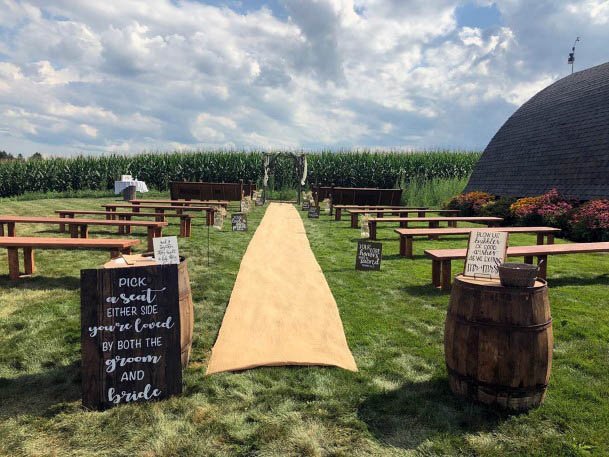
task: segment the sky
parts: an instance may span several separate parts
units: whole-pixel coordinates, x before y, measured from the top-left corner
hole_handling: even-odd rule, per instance
[[[73,155],[197,149],[302,149],[306,150],[360,148],[383,149],[483,149],[497,130],[519,106],[544,87],[571,73],[566,58],[577,35],[581,37],[576,50],[576,71],[609,61],[609,0],[291,0],[126,0],[0,0],[0,149],[15,154]]]

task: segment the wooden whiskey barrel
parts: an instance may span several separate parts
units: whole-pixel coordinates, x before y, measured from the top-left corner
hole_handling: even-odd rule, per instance
[[[531,288],[506,288],[495,282],[472,279],[459,275],[454,279],[445,326],[444,342],[446,366],[451,390],[456,394],[472,400],[516,410],[524,410],[537,406],[543,401],[551,371],[553,341],[552,324],[546,281],[538,280]]]
[[[184,368],[187,366],[191,352],[194,327],[194,311],[187,262],[185,258],[181,256],[178,268],[178,287],[181,341],[181,363]],[[104,268],[126,268],[130,267],[156,265],[156,262],[150,259],[152,254],[126,256],[132,264],[127,266],[123,263],[117,263],[115,259],[104,264]]]
[[[178,268],[178,279],[179,301],[180,317],[181,339],[181,361],[184,368],[188,365],[191,352],[194,326],[194,311],[187,262],[185,258],[181,256]]]

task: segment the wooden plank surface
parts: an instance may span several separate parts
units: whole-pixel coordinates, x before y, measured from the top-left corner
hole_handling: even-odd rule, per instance
[[[93,239],[71,238],[34,237],[33,237],[0,237],[0,247],[23,247],[46,248],[76,248],[80,247],[119,248],[124,248],[137,245],[141,241],[134,239],[104,239],[99,238]]]
[[[526,246],[516,246],[508,247],[507,256],[526,256],[549,255],[555,255],[577,253],[584,253],[605,252],[609,251],[609,242],[598,242],[594,243],[579,243],[557,244]],[[438,249],[436,250],[426,250],[425,255],[431,258],[440,260],[445,259],[465,259],[467,249]]]
[[[150,221],[131,221],[109,220],[95,219],[73,218],[50,217],[34,216],[12,216],[4,215],[0,217],[0,223],[7,223],[11,222],[18,223],[38,223],[42,224],[46,223],[53,224],[65,224],[88,225],[104,225],[115,226],[126,225],[135,226],[158,227],[168,226],[168,222]]]
[[[402,236],[417,236],[440,235],[453,235],[468,234],[475,230],[480,230],[479,228],[471,227],[454,228],[450,227],[448,228],[398,228],[393,230]],[[514,233],[552,233],[559,232],[561,229],[550,227],[489,227],[484,231],[494,231]]]

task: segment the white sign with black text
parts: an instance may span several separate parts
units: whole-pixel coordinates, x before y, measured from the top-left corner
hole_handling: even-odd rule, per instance
[[[493,279],[499,279],[499,272],[498,268],[505,260],[508,242],[508,232],[477,230],[471,232],[468,245],[464,269],[464,276]]]
[[[157,262],[161,264],[179,264],[180,262],[177,236],[171,236],[169,237],[161,237],[153,239],[154,257]]]

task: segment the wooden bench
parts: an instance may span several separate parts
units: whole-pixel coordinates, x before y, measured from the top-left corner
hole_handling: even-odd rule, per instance
[[[109,212],[116,212],[118,208],[127,208],[134,212],[141,212],[142,209],[154,210],[155,213],[163,213],[166,211],[170,210],[178,214],[182,214],[185,212],[206,212],[206,221],[207,225],[213,225],[214,214],[217,210],[217,208],[209,206],[195,206],[165,205],[161,204],[153,205],[137,204],[139,205],[123,204],[103,204],[102,206]]]
[[[411,213],[416,213],[418,218],[424,218],[427,214],[432,213],[451,215],[458,214],[459,210],[428,209],[417,209],[404,208],[400,209],[383,209],[370,211],[365,209],[346,209],[351,215],[351,228],[358,228],[359,224],[359,215],[374,213],[376,213],[378,219],[383,219],[385,214],[392,214],[398,217],[407,217]]]
[[[25,237],[6,237],[2,236],[0,239],[0,247],[6,248],[8,253],[8,260],[9,276],[12,281],[21,278],[19,262],[18,250],[23,248],[24,256],[24,269],[26,275],[32,275],[36,272],[34,253],[34,249],[89,249],[106,250],[110,251],[111,258],[118,257],[121,253],[130,254],[131,248],[139,243],[139,240],[114,239],[83,239],[61,238]]]
[[[70,234],[72,238],[88,238],[88,226],[92,225],[103,226],[138,226],[147,228],[147,238],[148,242],[147,247],[148,251],[153,251],[153,238],[162,237],[162,228],[168,225],[167,222],[147,221],[120,221],[114,220],[65,218],[55,217],[17,216],[6,216],[0,216],[0,236],[4,236],[4,225],[7,225],[7,233],[10,238],[16,236],[15,227],[16,223],[27,224],[64,224],[70,226]]]
[[[400,235],[400,255],[407,258],[413,258],[413,238],[417,236],[432,236],[436,237],[450,235],[457,235],[470,234],[472,231],[480,229],[472,227],[463,227],[461,228],[439,228],[433,229],[419,228],[407,229],[400,228],[393,230]],[[553,244],[554,240],[554,235],[561,229],[550,227],[498,227],[494,228],[488,228],[484,231],[495,231],[511,233],[532,233],[537,235],[537,244],[540,245],[544,244],[544,235],[547,239],[547,244]]]
[[[134,205],[147,204],[163,204],[177,206],[218,206],[222,207],[227,208],[230,202],[226,200],[194,200],[182,199],[178,200],[164,199],[152,200],[144,199],[133,199],[128,202]]]
[[[507,252],[507,257],[524,257],[525,263],[533,264],[533,257],[537,257],[540,268],[539,277],[545,279],[547,275],[547,257],[551,255],[558,255],[601,252],[609,252],[609,242],[598,242],[596,243],[585,243],[553,244],[530,246],[518,246],[508,247]],[[463,260],[466,256],[466,249],[439,249],[437,250],[426,250],[425,255],[432,259],[432,282],[434,286],[446,290],[450,290],[451,284],[451,260]]]
[[[136,217],[154,217],[157,222],[165,222],[165,218],[170,217],[176,217],[180,218],[180,237],[190,237],[191,233],[193,216],[189,214],[165,213],[131,212],[101,211],[93,210],[55,210],[60,218],[69,218],[73,219],[77,215],[105,215],[107,220],[124,220],[129,221]],[[131,225],[119,226],[119,234],[131,234]],[[60,224],[59,229],[60,232],[65,232],[65,224]]]
[[[387,209],[395,209],[412,210],[413,213],[416,210],[425,210],[429,208],[425,207],[410,207],[399,205],[392,206],[380,205],[336,205],[332,208],[335,210],[335,220],[338,221],[342,220],[342,210],[358,209],[373,210],[380,209],[378,210]],[[375,212],[373,211],[367,211],[370,212]]]
[[[412,218],[396,217],[370,218],[368,221],[369,227],[369,238],[373,240],[376,239],[377,228],[377,224],[381,222],[390,223],[398,222],[400,224],[400,228],[408,228],[408,224],[411,223],[420,222],[427,223],[429,229],[434,229],[439,228],[440,222],[446,222],[449,227],[456,228],[458,222],[463,222],[483,224],[490,226],[498,225],[504,219],[497,217],[453,217],[447,216],[445,217],[410,217]],[[433,239],[437,236],[431,233],[428,238]]]

